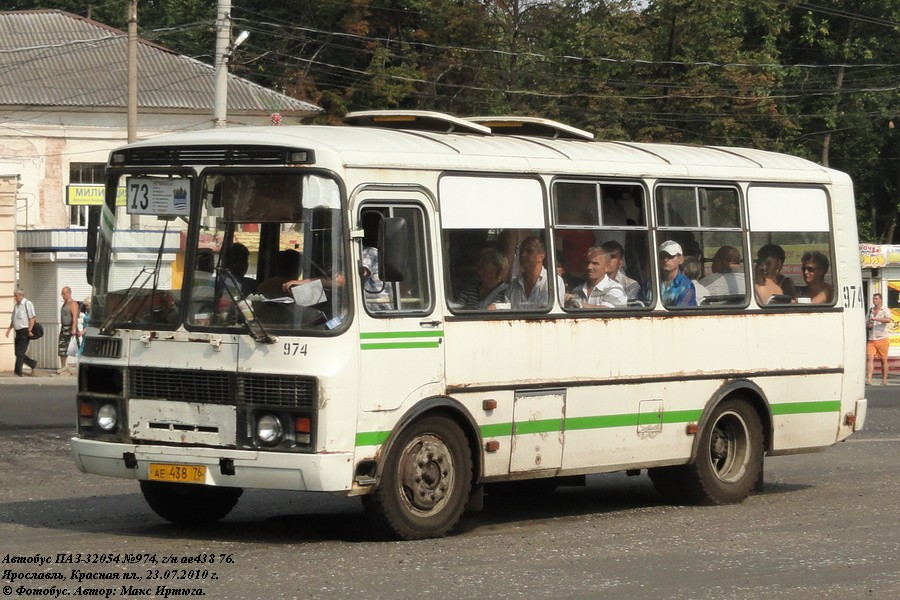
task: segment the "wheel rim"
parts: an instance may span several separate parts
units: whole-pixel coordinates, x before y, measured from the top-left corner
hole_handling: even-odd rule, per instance
[[[732,483],[739,481],[746,471],[750,458],[750,434],[748,424],[738,412],[728,411],[719,416],[711,432],[708,457],[714,474],[722,481]]]
[[[425,434],[414,437],[404,448],[400,458],[399,479],[398,483],[401,499],[409,510],[421,514],[432,514],[440,511],[447,502],[455,484],[455,471],[452,453],[443,440],[433,434]]]

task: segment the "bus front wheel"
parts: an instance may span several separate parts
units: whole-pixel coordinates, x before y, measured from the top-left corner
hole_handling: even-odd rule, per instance
[[[363,497],[364,506],[375,524],[397,538],[408,540],[441,537],[450,532],[462,516],[470,493],[473,469],[471,452],[465,434],[458,425],[449,419],[438,417],[427,417],[403,430],[393,445],[383,469],[378,488],[371,494]]]
[[[232,510],[243,492],[242,488],[219,487],[194,484],[161,482],[155,481],[140,481],[141,492],[151,509],[159,516],[175,524],[186,527],[207,525],[222,519]]]
[[[750,494],[761,474],[763,458],[763,433],[759,415],[749,403],[740,399],[729,399],[716,406],[701,434],[696,458],[683,468],[680,488],[690,501],[699,504],[724,504],[741,502]]]

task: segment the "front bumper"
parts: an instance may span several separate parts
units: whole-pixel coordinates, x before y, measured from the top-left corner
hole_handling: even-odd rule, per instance
[[[352,485],[354,453],[300,454],[194,447],[188,448],[103,442],[75,437],[71,439],[73,457],[79,469],[85,473],[140,480],[147,480],[149,463],[158,463],[206,466],[206,485],[248,488],[302,491],[317,491],[337,493],[349,491]],[[233,475],[222,471],[230,471],[233,466]],[[223,462],[228,464],[228,469],[223,468]]]

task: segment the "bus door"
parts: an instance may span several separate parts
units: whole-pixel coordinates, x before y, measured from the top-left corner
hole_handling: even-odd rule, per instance
[[[419,192],[391,190],[390,195],[367,193],[356,215],[357,224],[353,250],[359,273],[358,277],[360,348],[360,407],[367,412],[398,409],[408,399],[414,400],[443,393],[444,354],[443,341],[444,323],[435,302],[435,280],[432,259],[432,244],[428,229],[427,198]]]

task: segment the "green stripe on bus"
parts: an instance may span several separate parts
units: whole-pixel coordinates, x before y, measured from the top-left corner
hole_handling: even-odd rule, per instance
[[[566,419],[565,430],[575,430],[598,429],[621,427],[636,427],[640,425],[689,423],[699,421],[702,414],[702,410],[685,410],[683,411],[663,411],[661,420],[657,417],[659,413],[624,414],[583,417],[573,417]]]
[[[376,431],[374,432],[361,432],[356,434],[356,446],[374,446],[383,444],[389,436],[390,432],[384,432]]]
[[[561,432],[563,421],[562,419],[546,419],[544,420],[529,420],[518,422],[512,424],[514,435],[520,435],[547,433]]]
[[[511,436],[513,429],[512,423],[500,423],[496,424],[482,425],[480,428],[481,434],[483,438],[500,437]]]
[[[422,341],[420,342],[383,342],[365,343],[361,344],[361,350],[373,350],[404,349],[429,348],[438,348],[441,342],[435,341]]]
[[[409,331],[387,332],[364,332],[360,334],[361,339],[385,339],[408,338],[433,337],[442,337],[445,333],[441,330],[425,330],[421,331]]]
[[[541,433],[561,432],[564,424],[566,431],[578,431],[626,427],[634,427],[656,423],[671,424],[699,422],[703,410],[683,410],[681,411],[663,411],[661,422],[657,417],[658,413],[606,415],[532,421],[525,421],[514,424],[510,422],[484,425],[479,428],[483,438],[490,438]],[[819,401],[815,402],[799,402],[776,404],[771,405],[772,414],[778,416],[782,415],[839,412],[841,405],[840,401]],[[356,446],[381,445],[388,437],[391,432],[364,432],[356,434]]]
[[[776,404],[771,404],[771,410],[773,415],[783,415],[832,412],[839,412],[841,407],[841,401],[819,401],[817,402],[796,402]]]

